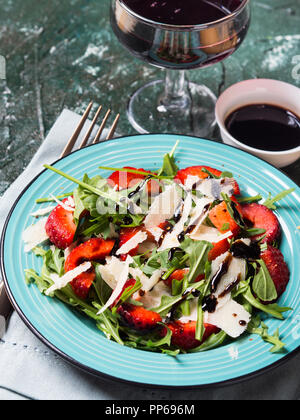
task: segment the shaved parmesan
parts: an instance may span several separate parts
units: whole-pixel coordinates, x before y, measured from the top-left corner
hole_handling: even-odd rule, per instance
[[[102,278],[108,285],[111,289],[115,289],[116,286],[118,281],[118,277],[123,268],[124,263],[114,256],[106,258],[106,265],[99,265],[98,268]]]
[[[50,238],[48,236],[45,228],[48,218],[46,217],[41,219],[35,224],[30,226],[23,232],[22,237],[22,238],[25,243],[25,252],[29,252],[37,246]]]
[[[129,265],[130,261],[126,260],[125,262],[121,263],[122,265],[122,269],[118,274],[118,275],[115,279],[117,283],[115,288],[112,293],[110,297],[104,306],[98,311],[97,315],[98,315],[102,314],[105,310],[109,308],[119,296],[122,292],[125,285],[128,279],[129,275]]]
[[[231,285],[238,281],[243,281],[246,277],[246,260],[233,257],[228,268],[228,271],[222,276],[221,280],[218,285],[216,292],[214,293],[217,298]],[[212,262],[211,273],[210,279],[212,279],[218,271],[220,266],[231,253],[227,252],[216,259]]]
[[[185,183],[185,188],[188,190],[195,190],[200,193],[207,197],[220,200],[222,197],[222,193],[229,195],[227,196],[232,196],[234,192],[234,179],[230,178],[220,178],[222,179],[208,178],[202,179],[196,176],[188,176]]]
[[[191,215],[191,220],[189,224],[189,227],[195,227],[194,231],[197,231],[204,222],[206,219],[208,212],[209,205],[212,203],[211,199],[210,199],[203,197],[199,199],[196,198],[195,202],[196,206],[193,210],[192,214]]]
[[[230,231],[220,236],[220,232],[216,229],[215,228],[204,225],[200,225],[199,227],[194,229],[194,230],[190,235],[189,233],[190,238],[197,241],[202,241],[200,240],[207,241],[213,243],[217,243],[225,239],[232,237],[232,232]]]
[[[144,223],[147,230],[151,228],[159,226],[163,222],[172,218],[182,199],[175,184],[171,184],[173,185],[167,187],[165,191],[158,195],[154,200],[145,219]]]
[[[142,290],[146,292],[150,291],[159,281],[164,271],[160,269],[159,269],[155,271],[154,272],[150,278],[142,272],[139,268],[135,268],[129,267],[129,272],[131,276],[135,279],[139,279],[142,285]]]
[[[163,282],[163,281],[159,281],[156,285],[152,290],[148,292],[143,296],[138,296],[137,300],[141,302],[146,309],[154,308],[158,307],[161,303],[161,299],[163,295],[172,297],[171,296],[170,287]]]
[[[147,229],[149,233],[153,236],[156,242],[158,242],[160,239],[163,233],[164,233],[163,229],[162,229],[158,227],[155,227]]]
[[[220,307],[217,306],[217,310],[213,313],[205,312],[204,317],[204,322],[215,326],[221,329],[232,338],[236,338],[243,334],[247,328],[248,324],[251,319],[251,315],[245,310],[243,306],[231,299],[224,305]]]
[[[181,218],[177,224],[174,227],[171,232],[167,234],[161,246],[158,251],[163,251],[170,248],[177,247],[180,245],[180,241],[179,243],[178,237],[184,230],[185,225],[189,218],[190,212],[191,214],[193,202],[191,194],[188,194],[185,200],[182,214]]]
[[[197,184],[200,179],[198,176],[192,175],[188,175],[188,176],[185,181],[184,185],[186,190],[188,191],[192,191],[193,190],[195,185]]]
[[[34,217],[39,217],[47,215],[47,214],[51,213],[54,208],[55,207],[51,206],[49,207],[48,207],[38,210],[35,212],[31,213],[31,216]]]
[[[50,288],[46,290],[45,294],[49,296],[49,295],[53,293],[54,291],[59,290],[65,287],[73,280],[81,274],[89,270],[92,266],[93,265],[89,262],[85,262],[85,263],[79,266],[72,270],[71,270],[61,277],[55,274],[52,274],[51,277],[54,283]]]
[[[132,250],[136,248],[139,244],[145,242],[148,238],[148,237],[146,233],[142,231],[140,231],[137,233],[123,245],[120,247],[116,253],[116,255],[120,255],[127,254]]]
[[[67,211],[71,212],[75,212],[74,211],[75,204],[74,201],[72,197],[70,197],[64,202],[63,202],[59,200],[52,194],[50,194],[50,196],[56,203],[62,207]]]

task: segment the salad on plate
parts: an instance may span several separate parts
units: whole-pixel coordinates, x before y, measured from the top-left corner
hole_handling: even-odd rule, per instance
[[[270,332],[265,320],[271,316],[281,321],[291,308],[278,306],[278,300],[285,291],[290,278],[289,268],[280,249],[281,226],[276,213],[276,203],[292,191],[288,189],[275,197],[242,196],[237,177],[223,169],[208,167],[201,161],[198,165],[179,170],[175,157],[178,142],[171,152],[164,156],[162,168],[155,172],[140,168],[99,168],[110,172],[109,178],[84,176],[80,181],[54,167],[45,164],[46,168],[76,184],[76,189],[63,195],[37,199],[38,205],[46,202],[32,216],[39,219],[22,233],[26,252],[32,252],[43,259],[42,269],[39,273],[29,267],[25,271],[26,282],[37,285],[40,292],[51,298],[59,299],[94,320],[96,326],[109,339],[132,348],[163,353],[173,356],[183,353],[207,351],[250,334],[257,334],[270,345],[270,352],[281,352],[285,345],[280,339],[280,329]]]

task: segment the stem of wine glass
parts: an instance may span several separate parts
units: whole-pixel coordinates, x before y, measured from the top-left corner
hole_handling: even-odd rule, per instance
[[[168,69],[166,71],[165,86],[165,90],[163,95],[160,99],[160,106],[162,106],[168,111],[173,111],[185,109],[189,109],[191,105],[191,101],[188,89],[188,82],[185,76],[185,71],[174,70]]]

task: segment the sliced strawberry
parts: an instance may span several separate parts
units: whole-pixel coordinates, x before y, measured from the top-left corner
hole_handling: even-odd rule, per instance
[[[57,248],[64,249],[68,248],[73,242],[77,227],[74,221],[73,215],[73,211],[69,211],[65,209],[62,205],[58,205],[51,213],[48,218],[45,229],[50,240]],[[61,202],[65,204],[68,202],[68,198],[67,198]]]
[[[140,227],[134,227],[132,228],[121,228],[120,233],[119,244],[119,248],[127,242],[133,237],[140,231],[143,229]],[[133,256],[137,255],[138,251],[139,245],[138,246],[130,251],[129,254],[124,254],[120,255],[120,259],[123,261],[125,261],[127,259],[127,255]]]
[[[171,343],[175,346],[185,350],[190,350],[199,346],[205,342],[211,335],[219,332],[220,330],[216,327],[209,324],[204,324],[205,332],[202,341],[196,340],[195,336],[196,330],[196,321],[190,321],[187,323],[183,323],[179,321],[174,321],[166,324],[168,328],[172,331],[172,338]],[[166,330],[162,333],[165,335],[167,331]]]
[[[118,297],[117,297],[115,301],[111,306],[112,307],[116,306],[120,299],[120,298],[125,290],[128,288],[130,288],[130,289],[136,284],[136,280],[134,279],[128,279],[125,284],[121,292]]]
[[[100,238],[95,238],[81,244],[77,247],[70,253],[65,262],[65,272],[71,271],[86,261],[100,261],[109,256],[114,246],[115,242],[112,240],[104,240]],[[90,288],[95,278],[95,272],[93,268],[87,272],[83,273],[74,279],[71,283],[71,285],[76,295],[83,299],[87,298]]]
[[[219,177],[222,175],[222,171],[206,166],[200,165],[202,166],[192,166],[178,171],[175,180],[179,180],[184,186],[186,179],[190,176],[196,176],[200,178],[201,179],[205,179],[209,177],[209,175],[206,171],[210,172],[211,173],[215,176]],[[240,195],[240,189],[238,184],[235,180],[234,183],[234,195]]]
[[[147,310],[140,306],[136,306],[131,304],[125,303],[119,307],[117,311],[123,319],[126,324],[132,328],[139,331],[145,331],[154,329],[162,320],[161,316],[157,313],[152,311]]]
[[[175,280],[179,281],[183,280],[185,276],[189,273],[189,269],[187,268],[183,269],[179,269],[173,272],[167,280],[165,280],[165,283],[170,287],[172,287],[172,283],[174,279]],[[200,281],[204,279],[205,277],[204,275],[200,275],[195,279],[195,283]]]
[[[270,245],[269,244],[267,250],[262,253],[261,256],[262,259],[265,263],[268,269],[277,291],[278,298],[284,293],[289,282],[290,276],[289,269],[284,259],[282,252],[278,249]]]
[[[265,237],[262,242],[266,242],[271,244],[280,238],[281,230],[279,221],[277,217],[272,210],[263,205],[255,203],[242,205],[241,209],[244,220],[249,222],[249,226],[255,228],[264,229],[266,230]],[[251,238],[255,240],[262,236],[261,234]]]
[[[209,218],[215,227],[223,234],[227,232],[231,231],[234,237],[236,237],[240,231],[240,227],[236,222],[231,216],[228,210],[227,205],[225,201],[224,201],[212,208],[209,214]],[[236,199],[232,198],[235,206],[241,217],[242,217],[241,207],[238,203]]]
[[[118,191],[119,190],[132,188],[138,184],[147,177],[145,175],[137,174],[129,172],[116,171],[110,175],[108,179],[108,183],[113,187],[117,186]],[[149,195],[158,195],[160,188],[158,182],[154,180],[150,180],[147,185],[147,188]],[[142,172],[147,173],[151,173],[143,169],[144,168],[137,169],[133,167],[124,167],[124,169],[128,169]]]
[[[225,239],[219,242],[214,244],[213,243],[213,248],[209,251],[208,258],[209,261],[213,261],[214,260],[221,255],[228,251],[230,247],[230,245],[227,239]]]

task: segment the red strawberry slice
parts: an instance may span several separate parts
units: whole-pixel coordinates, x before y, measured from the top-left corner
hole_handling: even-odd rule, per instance
[[[132,228],[121,228],[120,233],[119,244],[119,248],[126,243],[140,231],[143,229],[140,227],[134,227]],[[128,255],[132,256],[136,256],[138,252],[139,244],[138,246],[130,251],[129,254],[123,254],[119,256],[122,261],[126,261]]]
[[[240,231],[240,227],[236,222],[231,216],[228,210],[227,205],[225,201],[224,201],[212,208],[209,214],[209,218],[215,227],[223,234],[230,231],[232,232],[234,237],[238,235]],[[236,209],[239,213],[242,218],[242,210],[236,199],[232,197],[232,201],[235,203]]]
[[[178,171],[175,180],[179,180],[184,186],[186,179],[190,176],[196,176],[200,178],[201,179],[205,179],[209,177],[209,174],[204,170],[208,171],[214,175],[218,177],[220,177],[222,173],[222,171],[206,166],[200,165],[202,166],[192,166]],[[234,195],[240,195],[240,189],[238,184],[235,180],[234,183]]]
[[[289,269],[284,259],[282,252],[278,249],[270,245],[269,244],[267,250],[262,253],[261,256],[262,259],[265,263],[268,269],[277,291],[278,298],[284,293],[289,282],[290,276]]]
[[[208,260],[211,261],[215,260],[215,259],[229,250],[230,246],[230,245],[227,239],[225,239],[217,243],[213,244],[213,248],[210,251],[208,255]]]
[[[120,299],[120,298],[125,290],[130,288],[131,289],[136,284],[136,280],[134,279],[128,279],[123,287],[122,291],[121,292],[114,302],[111,306],[111,308],[115,306],[116,306]]]
[[[171,341],[173,345],[180,348],[184,350],[190,350],[199,346],[205,342],[212,334],[217,334],[220,330],[216,327],[209,324],[204,324],[205,332],[202,340],[200,341],[195,339],[196,327],[196,321],[190,321],[187,323],[183,323],[179,321],[174,321],[165,325],[172,331],[172,339]],[[167,332],[166,329],[163,331],[163,335],[166,335]]]
[[[119,307],[117,311],[123,319],[126,324],[132,328],[139,331],[145,331],[154,329],[162,320],[161,316],[157,313],[152,311],[147,310],[140,306],[136,306],[131,304],[125,303]]]
[[[114,246],[115,242],[112,240],[104,240],[100,238],[95,238],[81,244],[77,247],[70,253],[65,262],[65,272],[71,271],[86,261],[94,261],[94,262],[103,260],[105,257],[109,256]],[[88,295],[90,287],[95,279],[95,271],[92,267],[88,272],[83,273],[74,279],[71,283],[71,285],[76,295],[83,299],[86,299]]]
[[[73,211],[69,211],[65,209],[62,205],[58,205],[51,213],[48,218],[46,225],[46,232],[50,240],[57,248],[64,249],[68,248],[73,242],[77,227],[74,221],[73,215]],[[69,206],[68,198],[67,198],[61,202]]]
[[[147,177],[145,175],[137,174],[129,172],[116,171],[110,175],[108,179],[108,183],[113,187],[117,186],[118,191],[119,190],[132,188],[138,184]],[[158,195],[160,188],[158,182],[154,180],[150,180],[147,185],[148,193],[154,195]],[[128,169],[142,172],[151,174],[150,173],[142,168],[138,169],[133,167],[124,167],[124,169]]]
[[[264,229],[266,230],[265,237],[262,242],[266,242],[271,244],[280,238],[281,230],[279,221],[277,217],[272,210],[263,205],[255,203],[242,205],[241,209],[244,220],[249,222],[249,226],[255,228]],[[251,238],[255,240],[262,236],[261,234]]]
[[[173,280],[182,281],[187,274],[189,273],[189,269],[187,268],[183,269],[178,269],[171,274],[165,282],[169,287],[172,287],[172,284]],[[204,279],[205,277],[204,275],[200,275],[195,279],[195,283],[196,283]]]

